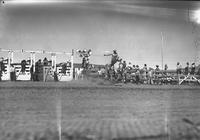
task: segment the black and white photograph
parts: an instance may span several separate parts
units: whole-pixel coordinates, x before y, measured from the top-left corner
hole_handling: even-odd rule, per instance
[[[0,140],[200,140],[200,1],[157,0],[0,0]]]

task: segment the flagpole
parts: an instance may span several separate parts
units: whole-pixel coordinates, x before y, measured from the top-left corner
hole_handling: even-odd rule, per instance
[[[161,39],[162,43],[161,48],[161,59],[162,69],[163,71],[163,52],[164,40],[163,33],[161,31]]]

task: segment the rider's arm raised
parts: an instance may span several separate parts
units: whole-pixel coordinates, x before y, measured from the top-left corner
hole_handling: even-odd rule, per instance
[[[111,53],[107,54],[104,54],[104,56],[111,56],[113,54]]]

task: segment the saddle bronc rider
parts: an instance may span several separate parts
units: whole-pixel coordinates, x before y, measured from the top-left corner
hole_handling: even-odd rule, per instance
[[[118,61],[119,57],[117,52],[118,51],[114,50],[113,51],[111,62],[111,66],[115,66],[113,65]]]

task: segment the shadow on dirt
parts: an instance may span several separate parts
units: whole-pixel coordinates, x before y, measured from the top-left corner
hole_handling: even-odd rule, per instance
[[[71,133],[63,132],[60,138],[57,131],[53,131],[49,129],[44,130],[46,131],[40,132],[34,132],[36,133],[28,132],[11,132],[7,133],[5,132],[1,132],[0,137],[1,140],[103,140],[101,139],[106,140],[170,140],[199,140],[200,137],[198,135],[194,135],[194,133],[187,132],[189,133],[186,134],[180,134],[176,136],[161,135],[153,136],[135,137],[127,137],[112,138],[114,139],[108,138],[103,138],[100,136],[93,135],[87,132],[75,132]]]

